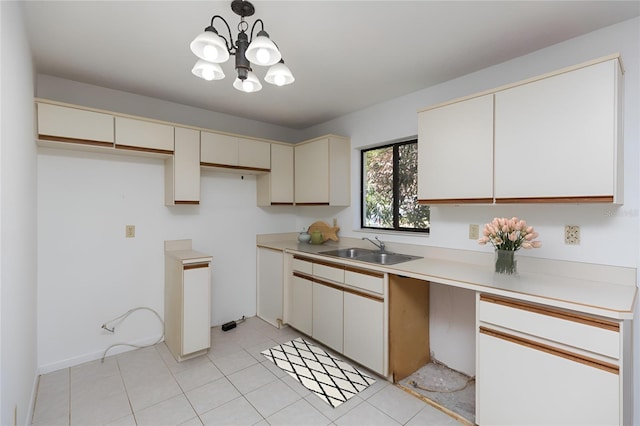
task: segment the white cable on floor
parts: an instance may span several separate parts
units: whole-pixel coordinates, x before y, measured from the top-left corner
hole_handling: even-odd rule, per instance
[[[160,322],[162,327],[163,332],[156,342],[151,344],[142,346],[133,344],[125,343],[119,343],[113,344],[106,349],[103,354],[101,361],[103,364],[108,351],[114,347],[119,346],[128,346],[138,348],[143,348],[154,345],[162,341],[164,337],[164,323],[162,319],[158,313],[154,309],[147,307],[138,307],[129,310],[124,314],[102,324],[101,328],[111,333],[115,333],[115,327],[120,324],[131,314],[136,311],[141,310],[147,310],[153,312]],[[108,327],[108,324],[116,322],[112,327]]]

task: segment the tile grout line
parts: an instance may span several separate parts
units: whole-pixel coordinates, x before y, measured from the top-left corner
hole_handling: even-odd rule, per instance
[[[117,355],[115,355],[115,360],[114,360],[118,369],[119,374],[125,393],[127,397],[127,401],[129,405],[131,412],[131,414],[136,425],[137,426],[138,424],[136,414],[133,408],[129,394],[129,392],[125,382]]]

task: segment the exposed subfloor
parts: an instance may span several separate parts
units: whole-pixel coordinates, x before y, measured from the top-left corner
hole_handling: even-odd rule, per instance
[[[397,384],[411,392],[429,400],[447,411],[451,411],[470,423],[475,425],[475,379],[453,370],[441,364],[430,362]]]

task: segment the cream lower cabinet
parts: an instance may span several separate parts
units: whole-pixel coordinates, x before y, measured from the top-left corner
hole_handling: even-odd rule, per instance
[[[290,284],[290,307],[289,324],[300,331],[308,335],[312,335],[313,331],[312,322],[312,317],[313,305],[312,301],[313,295],[313,284],[312,280],[304,276],[294,272]]]
[[[313,285],[312,304],[312,337],[332,348],[339,352],[343,352],[343,329],[344,325],[343,316],[343,290],[339,287],[314,279]]]
[[[345,291],[344,296],[344,342],[343,353],[350,358],[356,360],[365,367],[382,374],[386,369],[384,322],[384,299]]]
[[[279,328],[283,320],[283,280],[284,256],[282,251],[263,247],[257,247],[257,316]]]
[[[170,351],[177,361],[181,361],[205,354],[210,347],[211,307],[211,276],[210,267],[212,258],[204,254],[191,250],[191,240],[165,241],[165,311],[164,315],[165,329],[165,341]]]
[[[624,324],[614,321],[498,297],[481,295],[478,298],[478,313],[476,397],[476,422],[480,425],[539,425],[543,424],[604,425],[629,424],[623,409],[623,393],[626,393],[623,381],[625,366],[629,362],[620,351]]]
[[[318,260],[293,256],[288,293],[288,315],[285,320],[293,327],[366,367],[386,377],[388,369],[388,347],[385,297],[387,286],[386,274]]]

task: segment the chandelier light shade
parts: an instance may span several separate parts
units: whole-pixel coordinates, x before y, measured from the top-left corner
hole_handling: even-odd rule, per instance
[[[281,86],[293,83],[295,80],[289,68],[285,65],[282,59],[279,62],[270,67],[265,76],[265,81],[269,83],[274,85]]]
[[[198,77],[209,81],[214,80],[219,80],[224,78],[225,76],[223,71],[219,64],[210,62],[201,59],[197,61],[192,70],[192,73]]]
[[[278,47],[270,38],[268,33],[264,29],[264,23],[260,18],[255,21],[248,36],[247,31],[249,26],[244,17],[254,15],[255,7],[247,0],[232,0],[231,5],[232,11],[241,17],[238,26],[239,32],[234,43],[230,27],[226,20],[219,15],[214,15],[211,19],[210,25],[190,43],[191,51],[199,58],[191,72],[198,77],[209,81],[223,79],[225,76],[219,64],[225,63],[231,55],[235,56],[235,66],[237,77],[233,84],[234,88],[248,93],[260,91],[262,86],[251,65],[270,66],[265,77],[265,81],[276,86],[281,86],[293,83],[295,79],[289,68],[285,65]],[[213,23],[216,19],[221,20],[228,31],[228,39],[219,34]],[[254,29],[259,22],[261,28],[254,37]]]

